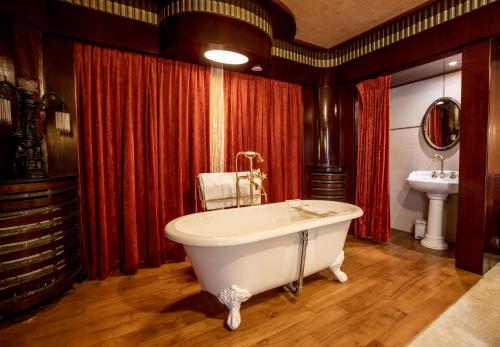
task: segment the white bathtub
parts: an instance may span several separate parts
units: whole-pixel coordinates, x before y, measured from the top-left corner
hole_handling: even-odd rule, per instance
[[[330,267],[341,283],[347,280],[347,276],[339,269],[343,259],[343,248],[351,220],[362,215],[362,210],[354,205],[337,202],[314,200],[307,200],[302,203],[312,206],[334,210],[339,214],[320,218],[305,217],[293,209],[289,208],[287,202],[199,213],[184,216],[171,221],[165,228],[165,234],[169,239],[183,244],[203,289],[218,297],[229,308],[228,327],[235,330],[241,322],[239,311],[241,302],[246,301],[250,296],[274,288],[288,284],[298,279],[301,254],[301,231],[308,231],[307,253],[305,257],[304,277]]]

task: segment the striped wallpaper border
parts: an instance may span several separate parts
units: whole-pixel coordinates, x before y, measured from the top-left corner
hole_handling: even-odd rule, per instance
[[[157,25],[159,24],[158,17],[158,5],[156,0],[59,0],[61,1],[73,4],[119,16],[152,24]]]
[[[291,42],[275,39],[273,41],[271,55],[299,63],[319,68],[328,68],[340,65],[405,39],[493,3],[499,0],[438,0],[423,7],[346,43],[329,50],[319,50]],[[183,13],[196,12],[203,12],[225,16],[237,19],[254,26],[266,33],[269,37],[273,39],[271,18],[263,7],[245,0],[165,0],[162,6],[158,6],[155,0],[59,0],[74,4],[148,23],[158,25],[163,19]]]
[[[184,13],[197,12],[201,12],[219,15],[235,19],[254,26],[267,34],[271,38],[273,37],[271,19],[266,10],[262,7],[255,3],[244,0],[166,0],[160,11],[160,22],[169,17]]]

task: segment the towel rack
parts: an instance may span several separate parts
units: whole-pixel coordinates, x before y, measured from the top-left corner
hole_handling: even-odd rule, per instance
[[[265,161],[259,153],[252,151],[246,151],[244,152],[238,152],[235,159],[236,178],[235,182],[236,186],[236,196],[213,199],[206,199],[201,185],[199,176],[195,176],[195,212],[198,212],[198,199],[200,200],[203,211],[207,210],[206,206],[207,202],[217,202],[230,201],[234,200],[236,207],[240,207],[242,199],[247,199],[250,201],[250,205],[254,205],[262,196],[266,204],[268,199],[267,193],[262,182],[267,178],[267,175],[259,170],[255,171],[253,168],[253,160],[255,159],[261,163]],[[249,160],[249,172],[243,175],[239,175],[243,172],[238,171],[238,158],[241,156]],[[247,180],[249,185],[249,195],[242,196],[239,182],[242,180]],[[254,193],[254,186],[259,189],[257,194]],[[260,179],[260,186],[257,186],[256,179]]]
[[[235,207],[237,207],[237,203],[238,197],[234,196],[224,198],[210,199],[205,199],[204,193],[200,182],[199,176],[195,176],[194,180],[195,186],[195,212],[198,212],[198,206],[200,205],[203,211],[206,211],[206,204],[209,202],[235,201]],[[253,196],[254,199],[253,204],[255,204],[259,198],[264,197],[264,203],[268,203],[267,193],[262,188],[261,193]],[[239,199],[249,199],[252,197],[249,195],[239,196]]]

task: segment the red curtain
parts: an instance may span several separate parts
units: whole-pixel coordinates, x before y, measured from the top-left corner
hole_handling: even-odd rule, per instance
[[[441,111],[438,107],[434,106],[431,110],[428,119],[428,135],[431,142],[437,146],[442,147],[444,146],[443,136],[442,117]]]
[[[265,184],[269,197],[269,202],[277,202],[289,199],[302,197],[302,89],[299,85],[232,72],[224,72],[225,133],[225,171],[235,171],[235,158],[238,151],[255,151],[260,153],[266,161],[258,166],[268,174],[268,180]]]
[[[356,237],[368,238],[377,242],[386,242],[390,240],[389,178],[389,121],[390,99],[390,76],[365,81],[357,85],[359,94],[358,117],[358,142],[356,188],[356,204],[364,210],[364,215],[355,221],[355,233]]]
[[[140,266],[157,266],[168,260],[184,260],[183,246],[168,241],[163,235],[163,228],[168,221],[176,217],[193,211],[193,177],[199,173],[208,171],[209,163],[208,143],[209,97],[210,70],[204,67],[176,62],[156,57],[87,45],[75,44],[75,64],[79,128],[81,198],[83,228],[82,232],[83,262],[89,278],[106,278],[111,271],[119,267],[124,273],[135,273]]]

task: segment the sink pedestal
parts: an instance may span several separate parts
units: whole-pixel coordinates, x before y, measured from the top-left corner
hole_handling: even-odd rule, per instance
[[[448,194],[442,193],[427,193],[428,198],[430,199],[429,203],[429,207],[427,227],[426,233],[423,240],[422,238],[421,244],[425,247],[438,250],[445,250],[448,248],[448,244],[444,241],[443,222],[443,216],[444,200],[447,198]]]

